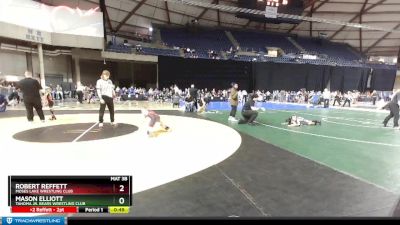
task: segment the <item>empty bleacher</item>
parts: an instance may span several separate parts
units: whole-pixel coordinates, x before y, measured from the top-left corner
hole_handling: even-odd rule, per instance
[[[199,58],[209,58],[208,53],[209,50],[222,51],[226,51],[230,49],[232,45],[228,38],[223,30],[208,30],[193,32],[189,31],[186,29],[171,29],[161,28],[161,37],[164,43],[171,47],[175,47],[195,49],[197,54]]]
[[[179,50],[175,49],[167,49],[153,48],[143,47],[141,53],[147,55],[157,55],[168,56],[172,56],[179,57],[180,55]]]
[[[232,35],[238,42],[242,50],[247,49],[248,51],[265,52],[267,47],[274,47],[281,48],[286,54],[291,53],[297,53],[298,49],[283,35],[279,34],[266,33],[247,31],[231,31]]]
[[[315,38],[311,38],[299,37],[295,39],[294,40],[308,52],[316,54],[323,54],[327,55],[332,59],[338,61],[346,60],[347,61],[353,61],[358,60],[362,57],[358,56],[352,51],[348,48],[350,47],[345,44],[331,42],[327,40]]]

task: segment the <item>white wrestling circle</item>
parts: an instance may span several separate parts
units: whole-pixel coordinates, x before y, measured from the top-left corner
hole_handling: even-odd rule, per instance
[[[36,122],[28,123],[25,117],[14,117],[0,119],[0,135],[3,147],[1,148],[2,162],[0,173],[0,190],[3,194],[0,198],[0,216],[11,216],[10,209],[7,205],[7,176],[12,175],[133,175],[133,194],[176,180],[203,170],[224,160],[233,154],[239,147],[241,143],[241,137],[239,133],[230,127],[211,121],[185,117],[161,115],[162,122],[171,127],[172,131],[161,135],[155,138],[148,138],[146,132],[147,124],[141,114],[116,114],[116,120],[122,123],[135,125],[140,129],[127,135],[112,138],[88,141],[64,143],[42,143],[21,141],[14,139],[13,135],[19,132],[36,128],[64,124],[87,123],[97,123],[98,114],[66,114],[57,116],[57,121],[48,121],[41,123],[36,116]],[[110,115],[105,114],[105,126],[110,126],[107,122]],[[19,216],[32,216],[35,214],[12,214]]]

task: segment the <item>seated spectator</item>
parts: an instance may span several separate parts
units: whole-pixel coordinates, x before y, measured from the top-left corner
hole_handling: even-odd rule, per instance
[[[139,44],[138,43],[135,47],[137,53],[142,53],[143,51],[143,49],[141,45]]]
[[[124,41],[123,45],[127,47],[131,47],[131,44],[127,42],[129,41],[125,40]]]
[[[57,85],[56,88],[56,95],[57,99],[62,100],[64,100],[64,95],[62,87],[59,85]]]

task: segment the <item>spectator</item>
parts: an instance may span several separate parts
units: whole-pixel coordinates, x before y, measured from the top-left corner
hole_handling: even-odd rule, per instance
[[[238,84],[234,83],[231,84],[232,87],[230,91],[230,95],[229,99],[231,107],[231,110],[230,115],[228,119],[230,121],[237,121],[236,117],[235,119],[238,103]]]
[[[350,104],[352,99],[352,95],[350,91],[349,90],[346,94],[345,92],[344,98],[344,102],[342,106],[343,108],[346,104],[347,102],[350,108]]]
[[[323,94],[323,96],[324,108],[328,108],[329,106],[330,98],[331,94],[329,90],[326,88],[325,87]]]
[[[64,95],[62,87],[59,85],[57,85],[56,88],[56,95],[57,99],[62,100],[64,100]]]
[[[371,93],[371,97],[372,99],[373,105],[375,105],[378,98],[378,95],[376,91],[375,90]]]
[[[340,107],[341,103],[341,93],[338,91],[336,91],[334,95],[334,101],[333,106],[335,106],[336,102],[337,102]]]
[[[78,82],[76,91],[77,93],[78,99],[78,103],[82,104],[83,102],[83,96],[84,86],[79,82]]]
[[[190,89],[189,90],[189,94],[193,100],[193,104],[195,105],[193,105],[196,111],[198,108],[197,102],[198,94],[198,89],[194,87],[196,86],[193,84],[192,84]]]
[[[5,95],[1,94],[0,95],[0,112],[5,112],[6,110],[7,104],[7,100]]]

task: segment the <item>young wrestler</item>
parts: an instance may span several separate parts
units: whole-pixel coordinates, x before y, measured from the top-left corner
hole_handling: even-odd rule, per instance
[[[56,120],[56,116],[55,116],[53,108],[54,104],[54,102],[53,98],[51,94],[51,88],[47,87],[46,88],[44,92],[43,101],[44,105],[49,107],[51,115],[50,119],[48,120]]]
[[[142,114],[145,118],[149,118],[150,120],[149,125],[148,123],[147,133],[149,137],[153,137],[157,136],[160,132],[165,132],[170,130],[170,128],[164,124],[163,123],[161,120],[159,115],[153,111],[145,109],[140,110]]]
[[[304,125],[321,125],[321,121],[313,120],[312,121],[304,119],[304,118],[294,115],[290,117],[286,120],[286,121],[289,127],[294,127]]]

